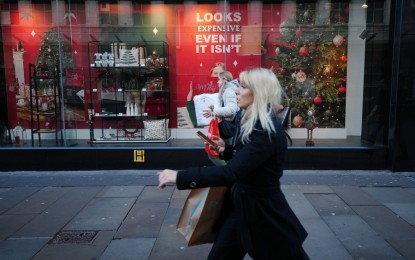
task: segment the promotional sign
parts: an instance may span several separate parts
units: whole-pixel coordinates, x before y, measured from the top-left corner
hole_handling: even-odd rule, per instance
[[[218,76],[220,72],[226,70],[232,73],[234,78],[237,78],[240,72],[251,67],[257,67],[261,65],[261,42],[262,38],[261,25],[262,20],[261,16],[255,15],[253,5],[229,5],[225,11],[223,5],[186,5],[177,10],[176,54],[177,60],[176,68],[177,82],[178,114],[178,128],[202,127],[196,125],[194,118],[194,96],[206,93],[218,93]]]

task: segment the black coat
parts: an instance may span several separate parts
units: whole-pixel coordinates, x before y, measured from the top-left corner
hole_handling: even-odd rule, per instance
[[[247,251],[253,250],[259,259],[276,258],[276,256],[283,258],[291,256],[300,250],[302,244],[306,237],[307,233],[289,206],[281,190],[279,180],[283,172],[282,168],[287,144],[286,134],[279,120],[276,116],[272,119],[277,130],[275,134],[270,135],[262,129],[259,121],[250,136],[250,143],[244,144],[237,138],[233,146],[226,146],[225,155],[232,155],[226,166],[219,166],[192,168],[185,171],[179,171],[177,178],[177,189],[191,189],[204,187],[223,186],[231,186],[231,195],[233,207],[239,217],[238,222],[243,249]]]

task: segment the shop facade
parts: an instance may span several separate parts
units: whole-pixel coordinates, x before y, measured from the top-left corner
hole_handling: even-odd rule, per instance
[[[330,1],[64,1],[47,1],[4,1],[1,5],[1,61],[0,104],[1,152],[6,170],[27,169],[18,163],[26,157],[28,169],[107,169],[119,168],[150,168],[173,165],[184,167],[190,155],[193,164],[208,163],[195,133],[206,128],[209,121],[199,115],[218,91],[217,73],[226,69],[236,78],[241,71],[257,67],[266,67],[276,74],[287,95],[283,105],[290,108],[287,131],[294,141],[288,152],[288,169],[388,169],[394,171],[414,171],[415,119],[414,114],[415,88],[414,69],[410,64],[414,45],[415,1],[372,0]],[[317,126],[311,130],[314,146],[307,142],[310,129],[306,129],[310,109]],[[79,164],[61,166],[60,158],[74,158]],[[165,154],[172,151],[184,161]]]

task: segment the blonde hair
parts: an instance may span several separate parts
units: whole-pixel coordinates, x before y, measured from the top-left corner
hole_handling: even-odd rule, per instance
[[[217,77],[219,73],[225,70],[225,64],[222,62],[218,62],[216,63],[215,63],[213,67],[211,69],[209,73],[211,77]],[[217,71],[218,70],[220,71]]]
[[[252,104],[247,107],[241,121],[242,142],[245,143],[249,141],[249,136],[254,129],[256,123],[259,119],[262,128],[270,134],[276,131],[272,120],[272,116],[274,112],[273,109],[275,103],[280,103],[282,92],[281,86],[275,74],[270,70],[263,68],[257,68],[241,72],[239,76],[240,84],[247,88],[252,92],[253,98]]]
[[[233,80],[233,76],[231,72],[227,71],[222,71],[224,72],[219,73],[219,78],[227,81],[228,82],[232,81]]]

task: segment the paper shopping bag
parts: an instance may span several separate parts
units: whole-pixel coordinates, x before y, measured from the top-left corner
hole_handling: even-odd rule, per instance
[[[208,135],[207,135],[209,139],[213,140],[213,136],[220,136],[218,122],[218,118],[215,116],[211,119],[208,130]],[[209,154],[215,157],[219,157],[219,155],[217,151],[213,150],[208,145],[205,146],[205,151]]]
[[[220,215],[224,198],[227,188],[228,187],[213,187],[209,188],[192,189],[188,196],[182,211],[177,225],[177,229],[185,238],[188,243],[188,246],[210,243],[214,242],[215,235],[214,226]]]
[[[210,93],[203,93],[205,94],[196,95],[193,99],[195,111],[196,120],[197,122],[197,126],[208,126],[210,121],[210,119],[205,117],[204,114],[204,110],[208,108],[208,107],[212,105],[215,107],[220,107],[219,98],[219,94],[217,93],[208,94]]]

